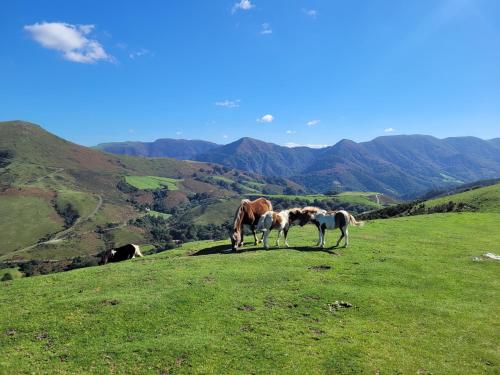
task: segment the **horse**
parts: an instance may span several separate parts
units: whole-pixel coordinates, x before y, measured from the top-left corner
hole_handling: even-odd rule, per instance
[[[278,213],[273,211],[268,211],[260,217],[257,227],[257,230],[264,231],[263,240],[265,249],[269,249],[269,235],[272,229],[278,229],[278,235],[276,245],[278,247],[280,246],[279,242],[282,234],[284,233],[285,245],[288,249],[289,245],[287,239],[288,232],[291,225],[298,220],[300,220],[301,213],[301,209],[295,208],[293,209],[283,210]]]
[[[242,200],[235,214],[233,225],[232,233],[230,237],[233,251],[236,251],[238,247],[243,246],[243,239],[244,235],[243,230],[243,225],[248,225],[251,227],[254,238],[254,244],[256,245],[262,241],[262,238],[259,242],[257,239],[255,228],[261,216],[268,211],[272,211],[272,203],[268,200],[262,197],[252,201],[245,199]]]
[[[306,206],[298,211],[296,217],[294,220],[294,224],[299,224],[297,225],[303,226],[309,223],[313,224],[317,227],[318,231],[318,241],[316,245],[318,247],[321,243],[321,231],[319,223],[315,219],[315,215],[320,213],[325,214],[328,212],[326,210],[316,207],[310,206]]]
[[[119,262],[121,261],[135,258],[136,256],[143,257],[143,256],[138,245],[128,244],[114,249],[110,249],[105,252],[102,257],[98,265],[104,265],[110,262]]]
[[[336,244],[335,247],[338,247],[343,237],[345,237],[345,242],[344,247],[348,247],[348,225],[352,224],[356,226],[361,226],[365,223],[361,221],[357,222],[353,215],[344,210],[339,211],[334,211],[323,213],[321,212],[314,215],[314,220],[319,224],[320,230],[320,247],[324,249],[325,243],[325,235],[326,229],[334,229],[339,228],[341,232],[341,235]]]

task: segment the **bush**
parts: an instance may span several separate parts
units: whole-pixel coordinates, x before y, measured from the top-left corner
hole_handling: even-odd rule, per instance
[[[8,281],[13,280],[13,277],[11,273],[10,272],[6,272],[8,273],[5,273],[1,279],[1,281]]]
[[[57,203],[55,207],[55,208],[57,212],[64,220],[65,224],[64,223],[65,228],[68,228],[72,226],[76,221],[79,217],[79,213],[78,212],[73,206],[71,203],[68,203],[60,207]]]

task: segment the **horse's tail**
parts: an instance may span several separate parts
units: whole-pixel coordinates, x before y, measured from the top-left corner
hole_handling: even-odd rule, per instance
[[[357,221],[352,214],[348,213],[349,219],[349,223],[350,223],[356,226],[363,226],[364,224],[364,222],[362,221]]]
[[[272,211],[269,211],[260,217],[256,228],[257,231],[261,231],[265,232],[271,229],[273,219],[272,215]]]
[[[271,201],[266,199],[266,201],[269,207],[269,211],[273,211],[272,201],[271,203]]]

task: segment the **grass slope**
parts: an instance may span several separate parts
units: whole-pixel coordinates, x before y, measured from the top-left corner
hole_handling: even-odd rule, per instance
[[[447,373],[460,374],[499,373],[500,263],[492,261],[473,262],[472,258],[488,251],[498,251],[500,213],[461,213],[429,215],[370,222],[363,228],[351,229],[351,247],[330,253],[309,248],[316,240],[314,227],[292,228],[289,242],[296,248],[266,251],[249,247],[236,254],[220,254],[228,242],[204,242],[187,244],[181,249],[122,263],[33,278],[20,279],[1,283],[0,304],[7,307],[0,316],[0,373],[126,373],[147,374],[170,373],[349,373]],[[330,312],[328,305],[338,300],[348,301],[356,307]],[[331,244],[338,234],[329,231],[326,242]],[[207,254],[203,256],[188,256],[193,253]]]
[[[441,204],[445,204],[451,201],[457,203],[463,203],[476,208],[483,212],[500,212],[500,184],[496,184],[494,185],[488,186],[470,190],[460,193],[448,196],[446,196],[430,200],[425,202],[427,207],[433,207]]]
[[[396,203],[397,201],[389,197],[379,193],[371,192],[344,192],[334,195],[315,194],[301,195],[283,195],[285,194],[263,195],[270,199],[277,198],[289,200],[293,201],[297,199],[302,201],[306,201],[312,204],[316,201],[323,201],[334,200],[346,204],[354,204],[366,207],[367,210],[380,208],[383,206]],[[248,196],[255,197],[255,194],[247,194]]]
[[[63,229],[64,222],[57,214],[49,201],[41,197],[34,196],[10,195],[2,195],[0,199],[0,230],[2,241],[0,248],[0,256],[8,253],[16,249],[36,243],[40,238],[49,234],[55,233]]]

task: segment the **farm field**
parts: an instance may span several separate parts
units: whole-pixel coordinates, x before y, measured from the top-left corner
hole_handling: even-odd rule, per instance
[[[479,374],[499,372],[500,263],[480,258],[486,252],[498,252],[500,213],[450,213],[371,221],[361,228],[351,228],[351,247],[321,251],[311,247],[316,241],[315,227],[292,228],[289,241],[292,248],[266,251],[249,245],[237,253],[226,253],[227,241],[189,243],[178,249],[132,261],[38,277],[18,279],[1,283],[0,304],[10,306],[0,317],[0,373],[133,373],[142,374],[175,373],[336,373],[347,374],[428,373]],[[332,244],[339,234],[328,231],[327,245]],[[335,301],[346,301],[353,307],[343,309]]]
[[[148,189],[153,190],[163,188],[165,187],[169,190],[178,190],[177,183],[182,180],[170,178],[155,176],[125,176],[125,181],[129,184],[138,189],[143,190]]]
[[[373,192],[344,192],[334,195],[315,194],[301,195],[287,195],[283,194],[267,195],[262,195],[269,199],[276,198],[293,201],[294,200],[306,201],[312,204],[316,201],[336,200],[348,204],[356,204],[364,206],[368,209],[375,209],[380,208],[385,205],[396,203],[394,199],[379,193]],[[249,196],[255,196],[255,194],[246,194]],[[377,201],[377,195],[379,198]]]

